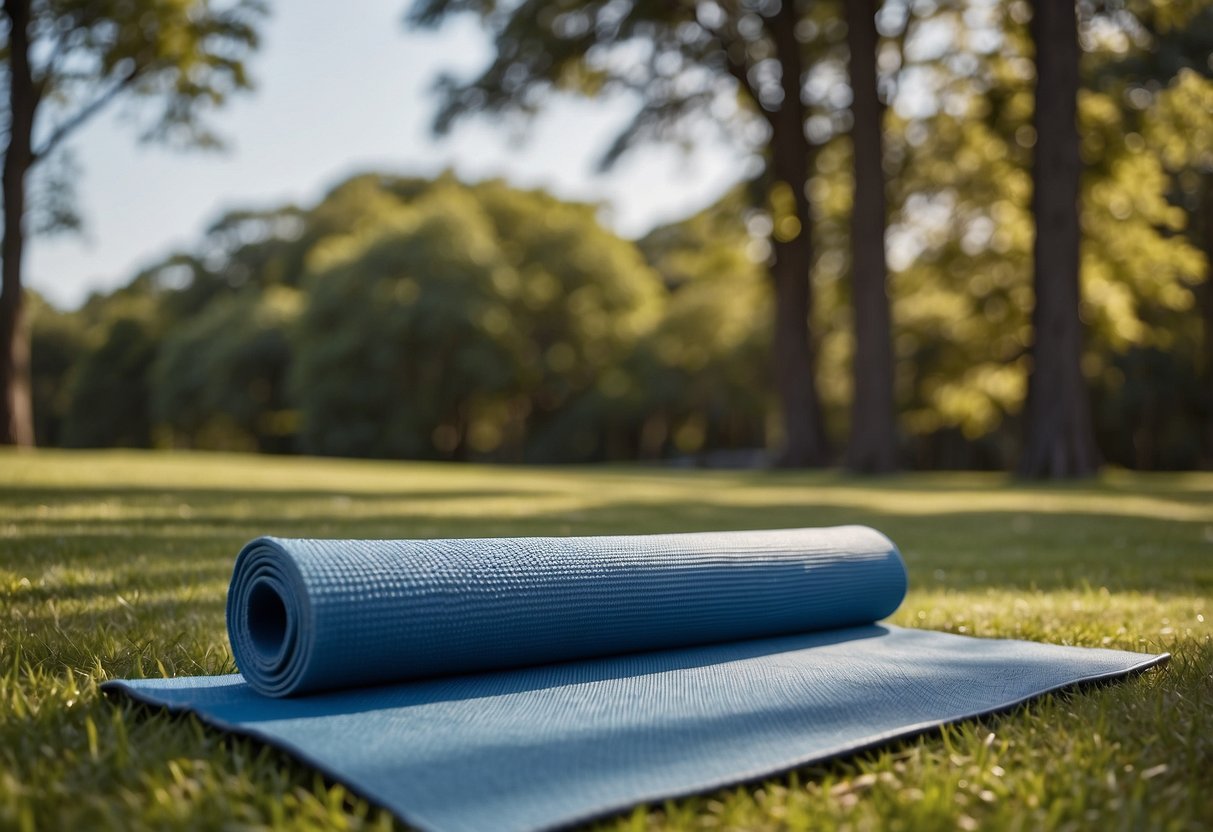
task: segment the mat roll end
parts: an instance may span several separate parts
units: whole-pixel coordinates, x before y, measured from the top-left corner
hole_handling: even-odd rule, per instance
[[[269,696],[285,696],[297,691],[306,679],[306,642],[312,637],[311,612],[302,577],[294,561],[274,538],[262,537],[249,542],[238,555],[227,600],[227,623],[229,638],[237,665],[250,685],[260,693]]]

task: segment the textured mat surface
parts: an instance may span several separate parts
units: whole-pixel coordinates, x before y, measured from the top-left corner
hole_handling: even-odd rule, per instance
[[[905,569],[893,543],[871,528],[840,528],[623,537],[420,541],[254,540],[238,556],[228,600],[228,629],[241,675],[115,682],[106,687],[281,747],[416,825],[431,830],[532,829],[564,825],[653,800],[754,778],[1011,705],[1076,682],[1116,677],[1162,661],[1160,656],[958,636],[874,624],[896,608],[906,592]]]

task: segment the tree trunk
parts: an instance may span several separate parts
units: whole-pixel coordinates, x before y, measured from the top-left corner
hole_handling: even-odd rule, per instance
[[[1204,389],[1204,401],[1206,406],[1202,428],[1204,453],[1204,468],[1213,469],[1213,172],[1203,175],[1202,235],[1203,249],[1206,260],[1205,281],[1197,290],[1202,314],[1202,364],[1200,371]]]
[[[806,191],[811,149],[804,133],[805,111],[801,96],[803,68],[800,44],[794,35],[797,16],[792,0],[785,0],[768,23],[782,72],[783,99],[778,111],[772,114],[771,169],[773,186],[785,183],[793,194],[798,227],[794,234],[777,231],[772,238],[775,301],[774,368],[784,423],[785,445],[778,461],[781,467],[812,467],[825,465],[829,457],[815,381],[814,356],[809,324],[812,309],[810,279],[813,254],[811,209]]]
[[[1026,443],[1019,467],[1020,476],[1057,478],[1089,476],[1099,468],[1085,380],[1081,370],[1082,326],[1079,314],[1079,192],[1081,165],[1076,119],[1079,55],[1075,4],[1053,0],[1035,0],[1030,30],[1035,47],[1036,76],[1035,125],[1037,139],[1034,156],[1032,209],[1035,221],[1033,339],[1026,409]]]
[[[34,440],[30,380],[29,332],[22,286],[22,267],[27,174],[34,161],[32,150],[33,123],[38,97],[29,62],[29,0],[6,0],[3,10],[9,21],[9,99],[10,109],[9,142],[5,151],[1,184],[4,214],[3,240],[0,244],[0,399],[0,445],[33,446]]]
[[[882,131],[883,108],[878,96],[876,70],[877,31],[875,25],[875,0],[849,0],[846,4],[850,58],[849,68],[852,91],[854,190],[851,237],[855,351],[853,367],[854,395],[846,467],[856,473],[887,473],[897,467],[897,446],[893,394],[894,372],[891,340],[885,247],[886,213]]]

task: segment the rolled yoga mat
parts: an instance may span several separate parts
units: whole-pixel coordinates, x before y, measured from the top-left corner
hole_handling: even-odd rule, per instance
[[[279,747],[412,824],[436,831],[556,828],[610,814],[633,805],[748,781],[1010,706],[1075,683],[1114,678],[1160,663],[1167,656],[968,637],[875,624],[898,607],[906,591],[906,569],[893,542],[872,528],[852,527],[613,537],[378,541],[257,539],[238,555],[227,604],[229,634],[240,675],[115,681],[104,687],[170,710],[191,712],[211,725]]]

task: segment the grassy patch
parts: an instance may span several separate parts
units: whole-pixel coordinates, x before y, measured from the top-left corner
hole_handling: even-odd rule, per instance
[[[1110,475],[1097,483],[1026,488],[996,476],[961,474],[853,480],[835,474],[733,473],[611,468],[527,469],[223,456],[45,452],[0,455],[0,829],[282,828],[299,829],[394,828],[391,818],[271,751],[209,731],[190,718],[150,717],[101,700],[96,687],[107,678],[232,672],[222,604],[234,554],[247,539],[265,532],[293,536],[406,537],[626,533],[867,523],[883,530],[901,545],[911,571],[911,593],[893,623],[971,634],[1174,653],[1170,667],[1120,684],[1042,700],[1017,712],[753,786],[642,809],[601,826],[610,829],[1141,829],[1201,829],[1213,819],[1213,475]]]

